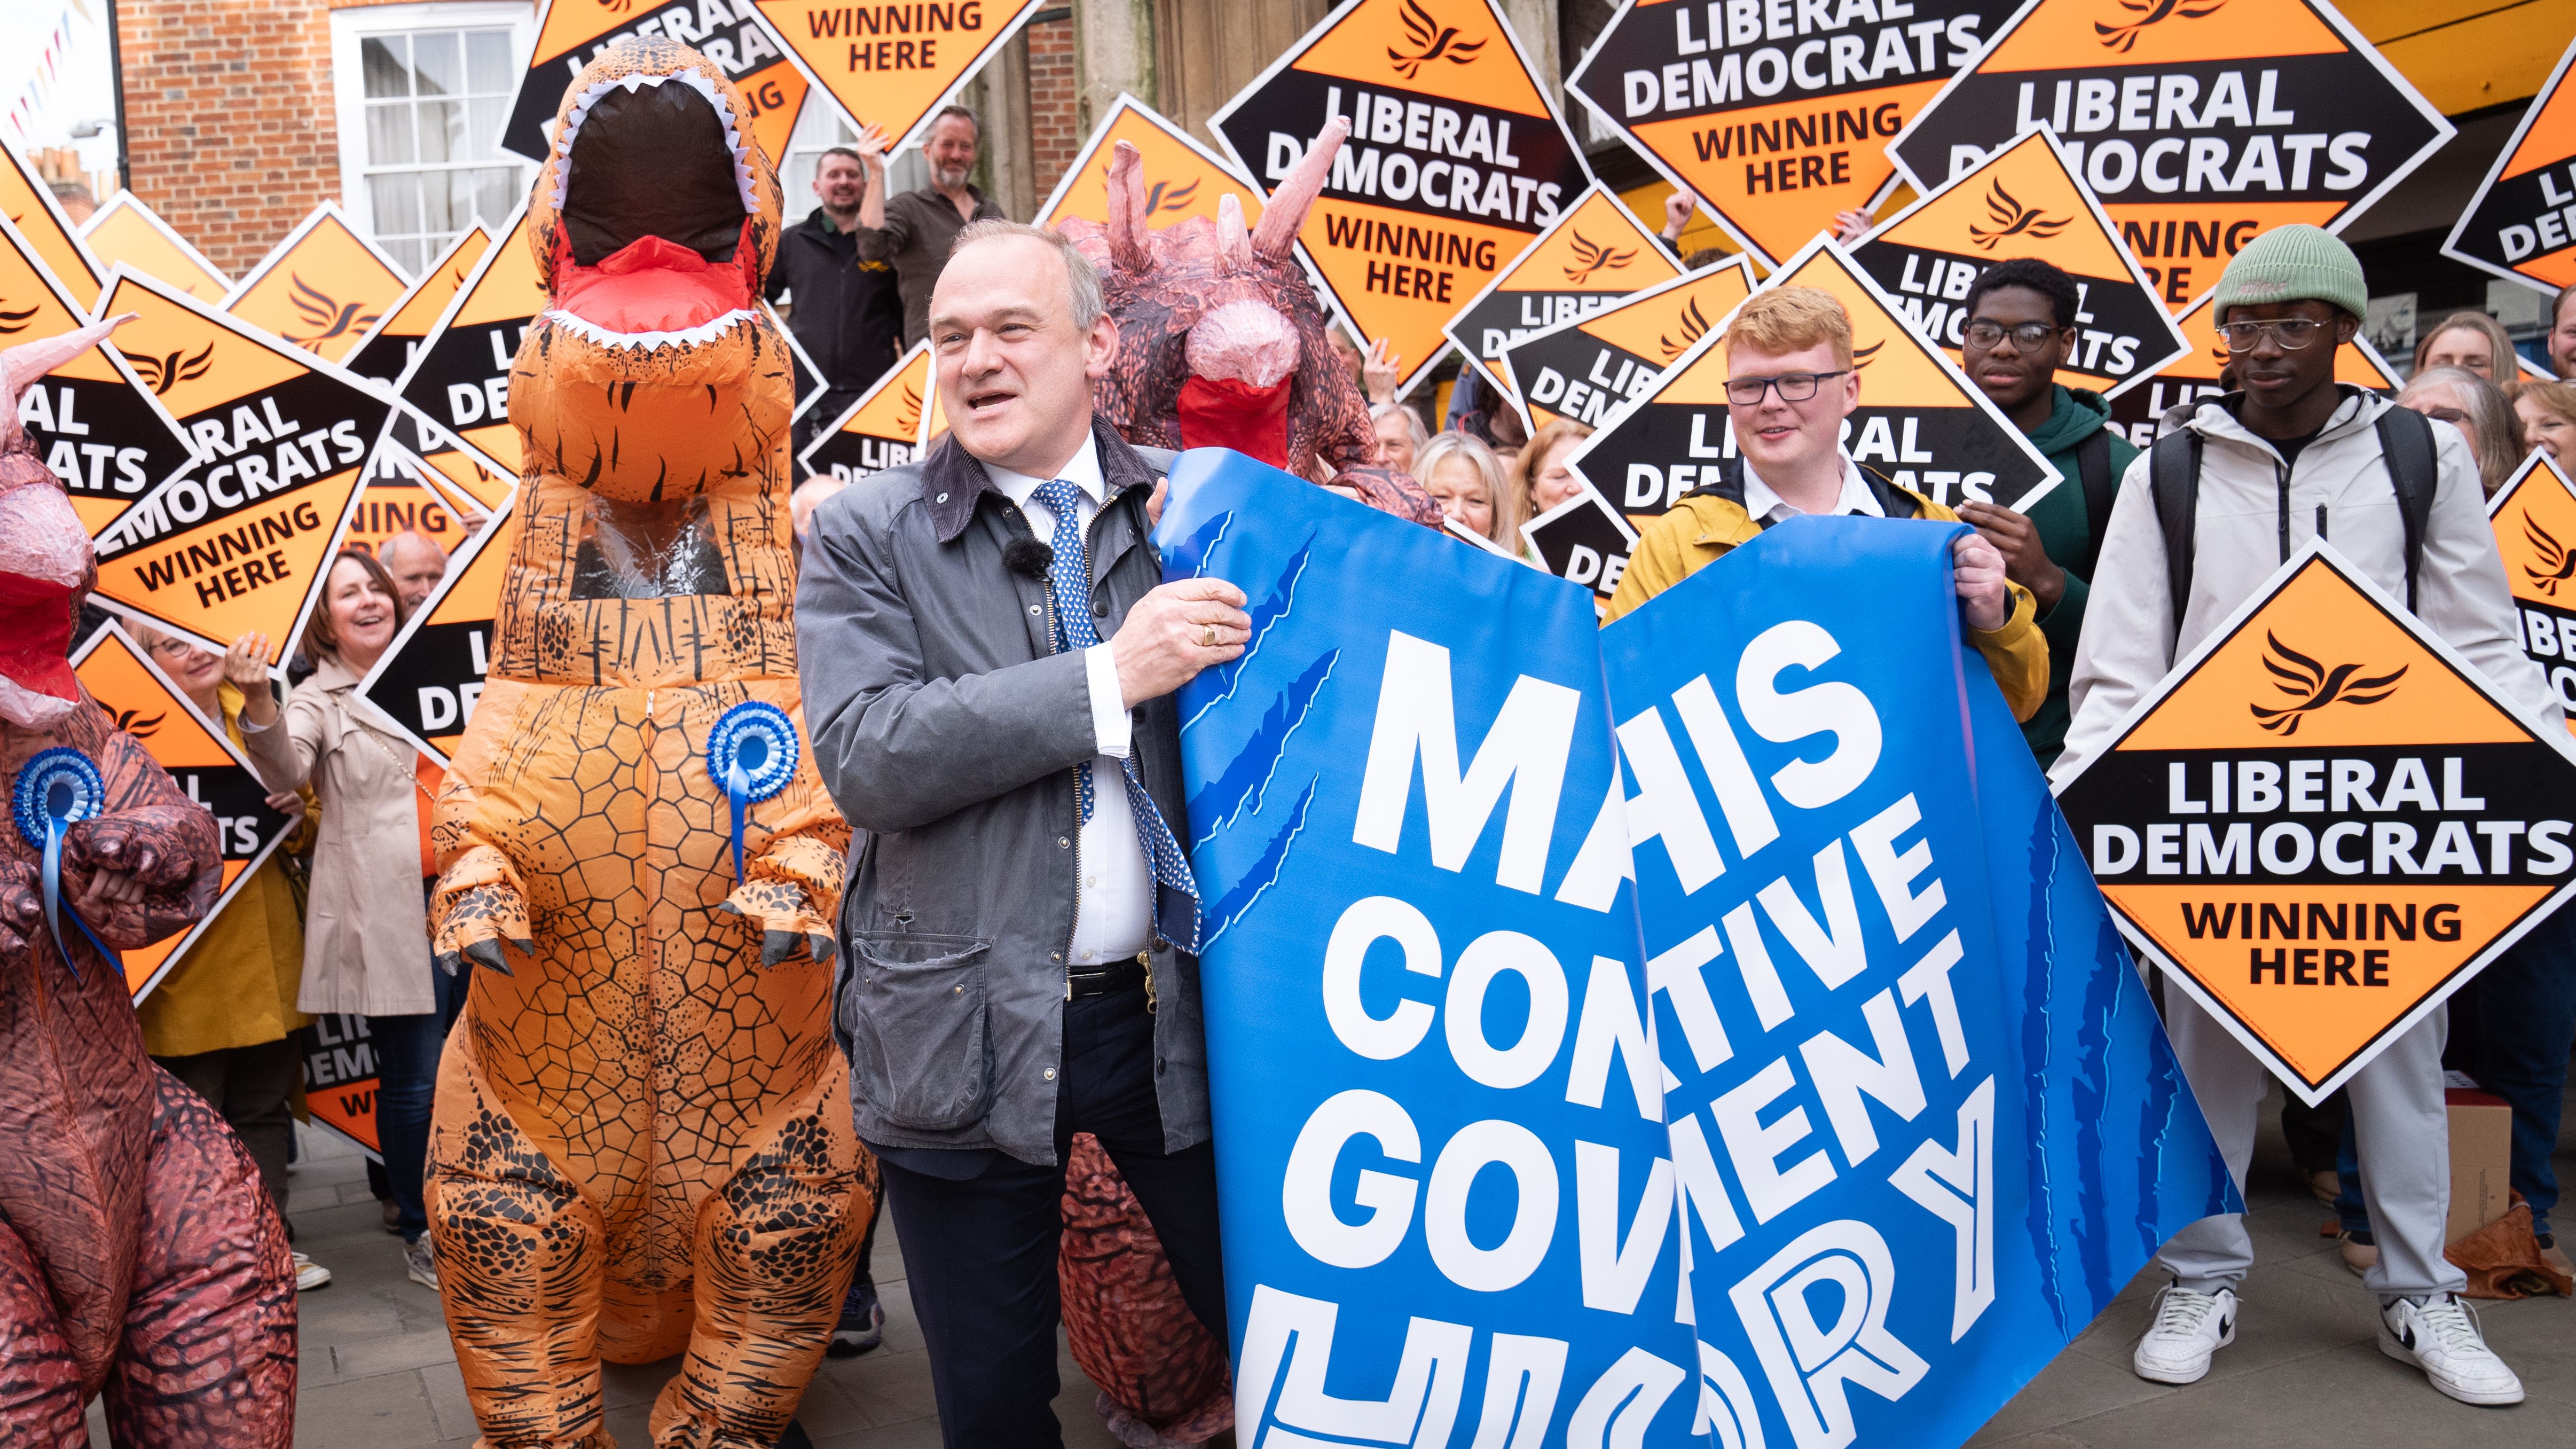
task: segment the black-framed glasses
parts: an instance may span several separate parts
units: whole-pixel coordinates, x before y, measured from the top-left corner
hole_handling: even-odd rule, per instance
[[[2247,353],[2257,347],[2267,331],[2282,350],[2291,351],[2304,349],[2313,343],[2327,323],[2311,318],[2293,317],[2266,321],[2242,321],[2220,324],[2216,330],[2231,353]]]
[[[2030,321],[2008,327],[1991,321],[1979,320],[1968,324],[1963,331],[1967,339],[1984,348],[1992,348],[2009,336],[2019,351],[2029,352],[2038,348],[2060,329],[2049,323]]]
[[[1733,405],[1748,407],[1759,406],[1767,392],[1775,388],[1783,402],[1802,402],[1815,398],[1822,380],[1847,375],[1853,368],[1819,373],[1790,373],[1772,377],[1729,378],[1725,384],[1727,396]]]

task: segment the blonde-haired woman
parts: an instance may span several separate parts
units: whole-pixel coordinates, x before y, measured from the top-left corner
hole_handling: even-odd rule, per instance
[[[2482,311],[2466,310],[2447,315],[2421,336],[2412,356],[2416,372],[2445,367],[2462,369],[2499,386],[2513,384],[2519,373],[2519,361],[2508,331],[2494,317]]]
[[[2523,381],[2513,391],[2513,407],[2521,424],[2525,449],[2545,450],[2553,459],[2569,458],[2571,445],[2576,445],[2576,385],[2565,382]]]
[[[294,831],[206,928],[182,961],[137,1008],[148,1054],[217,1111],[249,1150],[281,1220],[285,1218],[295,1090],[302,1062],[295,1034],[312,1020],[296,1007],[305,944],[300,907],[282,857],[307,848],[314,826],[305,794],[278,791],[267,802],[298,821]],[[248,691],[227,678],[227,654],[136,624],[134,638],[208,726],[243,744],[239,721],[251,692],[268,697],[267,680],[259,677]],[[299,1250],[292,1254],[299,1292],[326,1286],[333,1275]]]
[[[1447,520],[1511,552],[1519,552],[1518,517],[1513,509],[1505,469],[1493,451],[1478,439],[1460,432],[1445,431],[1433,437],[1415,454],[1413,476],[1441,504]]]

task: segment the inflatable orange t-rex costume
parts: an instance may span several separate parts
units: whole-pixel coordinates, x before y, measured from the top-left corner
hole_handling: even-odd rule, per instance
[[[529,231],[552,303],[527,332],[511,369],[510,411],[525,448],[518,540],[501,600],[488,683],[435,809],[437,953],[482,964],[439,1074],[428,1193],[448,1324],[486,1445],[605,1448],[599,1365],[689,1354],[650,1417],[656,1446],[774,1444],[824,1353],[876,1195],[828,1028],[829,954],[848,837],[799,740],[787,463],[791,354],[756,302],[778,237],[779,185],[750,133],[751,108],[711,62],[680,44],[648,39],[610,49],[572,82],[529,207]],[[710,768],[710,741],[747,717],[770,733]]]

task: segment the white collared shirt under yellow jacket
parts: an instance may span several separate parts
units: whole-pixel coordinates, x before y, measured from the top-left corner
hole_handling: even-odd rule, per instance
[[[1799,514],[1747,466],[1743,471],[1745,503],[1707,493],[1688,496],[1643,529],[1617,591],[1607,607],[1604,623],[1615,621],[1762,532],[1763,526]],[[2046,638],[2036,624],[2037,606],[2028,589],[2007,581],[2007,619],[1994,631],[1962,627],[1966,640],[1979,650],[2016,721],[2030,718],[2047,698],[2050,669]],[[1855,464],[1845,456],[1843,488],[1833,515],[1886,516]],[[1960,522],[1954,511],[1898,484],[1889,484],[1915,501],[1919,519],[1940,522]]]

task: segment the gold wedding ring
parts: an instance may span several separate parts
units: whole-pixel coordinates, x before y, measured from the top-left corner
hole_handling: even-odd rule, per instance
[[[1212,623],[1205,626],[1202,641],[1202,646],[1212,648],[1217,646],[1216,627]]]

